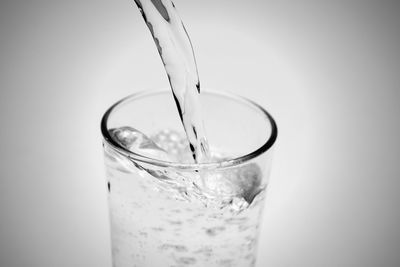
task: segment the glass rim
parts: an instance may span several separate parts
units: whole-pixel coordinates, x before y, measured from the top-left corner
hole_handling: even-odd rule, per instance
[[[166,167],[184,170],[187,171],[196,171],[202,169],[214,169],[223,168],[240,165],[262,154],[270,149],[276,141],[278,131],[276,123],[272,116],[261,106],[255,102],[245,97],[230,93],[211,90],[202,90],[203,93],[219,96],[232,99],[253,107],[257,109],[260,113],[264,115],[266,120],[270,123],[271,129],[270,136],[264,144],[255,150],[242,156],[226,159],[218,162],[196,163],[184,163],[164,161],[162,160],[149,157],[130,151],[126,149],[113,140],[107,128],[108,119],[111,114],[116,108],[125,103],[132,100],[137,100],[141,98],[164,93],[170,92],[170,90],[162,89],[157,90],[150,90],[137,92],[127,96],[116,102],[110,107],[107,110],[104,114],[101,120],[101,131],[105,142],[122,155],[132,160],[159,167]]]

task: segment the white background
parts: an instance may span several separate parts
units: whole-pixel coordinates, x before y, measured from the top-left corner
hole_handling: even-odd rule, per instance
[[[194,44],[202,87],[237,93],[257,101],[273,114],[278,124],[279,132],[259,249],[258,266],[400,266],[400,260],[400,161],[400,72],[400,5],[393,1],[272,1],[174,0]],[[112,103],[129,94],[146,89],[166,87],[168,82],[149,32],[132,0],[30,1],[2,1],[0,5],[0,267],[47,266],[111,266],[106,191],[99,124],[102,114]]]

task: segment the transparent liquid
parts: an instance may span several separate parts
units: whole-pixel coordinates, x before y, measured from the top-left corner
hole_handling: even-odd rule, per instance
[[[156,169],[137,163],[119,154],[105,142],[105,157],[108,181],[112,239],[113,266],[118,267],[133,266],[144,267],[167,266],[215,266],[249,267],[255,265],[260,218],[263,208],[265,189],[261,184],[262,174],[260,168],[253,162],[238,167],[205,173],[179,173],[173,170],[157,173]],[[164,130],[149,138],[138,131],[129,127],[110,130],[118,143],[133,152],[171,159],[182,161],[189,160],[191,156],[185,137],[175,132]],[[220,157],[215,152],[213,157]]]
[[[262,172],[257,164],[250,162],[230,168],[223,168],[186,172],[164,167],[159,167],[130,159],[120,154],[104,141],[105,160],[107,172],[111,224],[113,267],[149,267],[212,266],[250,267],[255,265],[257,241],[261,212],[262,214],[266,185],[262,185]],[[209,149],[203,124],[200,100],[200,85],[196,63],[190,39],[173,3],[169,0],[135,0],[152,35],[165,68],[184,129],[185,134],[164,130],[149,136],[131,127],[123,127],[109,130],[114,141],[127,150],[142,156],[169,162],[190,163],[218,162],[224,159],[223,154]]]
[[[200,93],[200,84],[196,62],[191,42],[184,25],[177,12],[175,6],[171,0],[135,0],[152,35],[165,68],[181,120],[183,124],[193,157],[196,162],[208,162],[208,145],[204,128],[199,97]]]

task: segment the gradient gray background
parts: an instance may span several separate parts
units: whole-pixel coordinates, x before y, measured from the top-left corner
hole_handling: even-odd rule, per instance
[[[221,89],[247,96],[263,105],[274,115],[279,127],[279,137],[276,145],[271,185],[264,219],[257,266],[400,266],[400,119],[400,5],[395,1],[271,1],[174,0],[194,43],[202,87]],[[0,228],[0,267],[41,266],[111,266],[107,206],[99,121],[106,108],[120,98],[143,89],[166,87],[168,83],[155,47],[138,11],[131,0],[107,1],[92,0],[70,1],[4,1],[0,3]]]

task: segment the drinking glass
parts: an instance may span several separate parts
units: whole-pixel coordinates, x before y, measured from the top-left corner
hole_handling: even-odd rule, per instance
[[[102,119],[101,126],[105,159],[111,229],[112,257],[114,267],[136,266],[143,267],[172,266],[226,266],[249,267],[255,265],[260,226],[271,165],[272,148],[277,137],[277,128],[274,120],[261,106],[247,99],[226,93],[214,91],[203,91],[200,96],[207,139],[210,147],[211,155],[209,162],[197,164],[186,155],[188,150],[183,129],[171,91],[162,90],[137,93],[122,99],[107,110]],[[129,149],[120,139],[116,140],[115,129],[136,129],[147,138],[137,139],[139,150]],[[151,139],[160,147],[164,147],[171,159],[156,154],[142,153],[140,151],[159,151],[153,149],[154,144]]]

